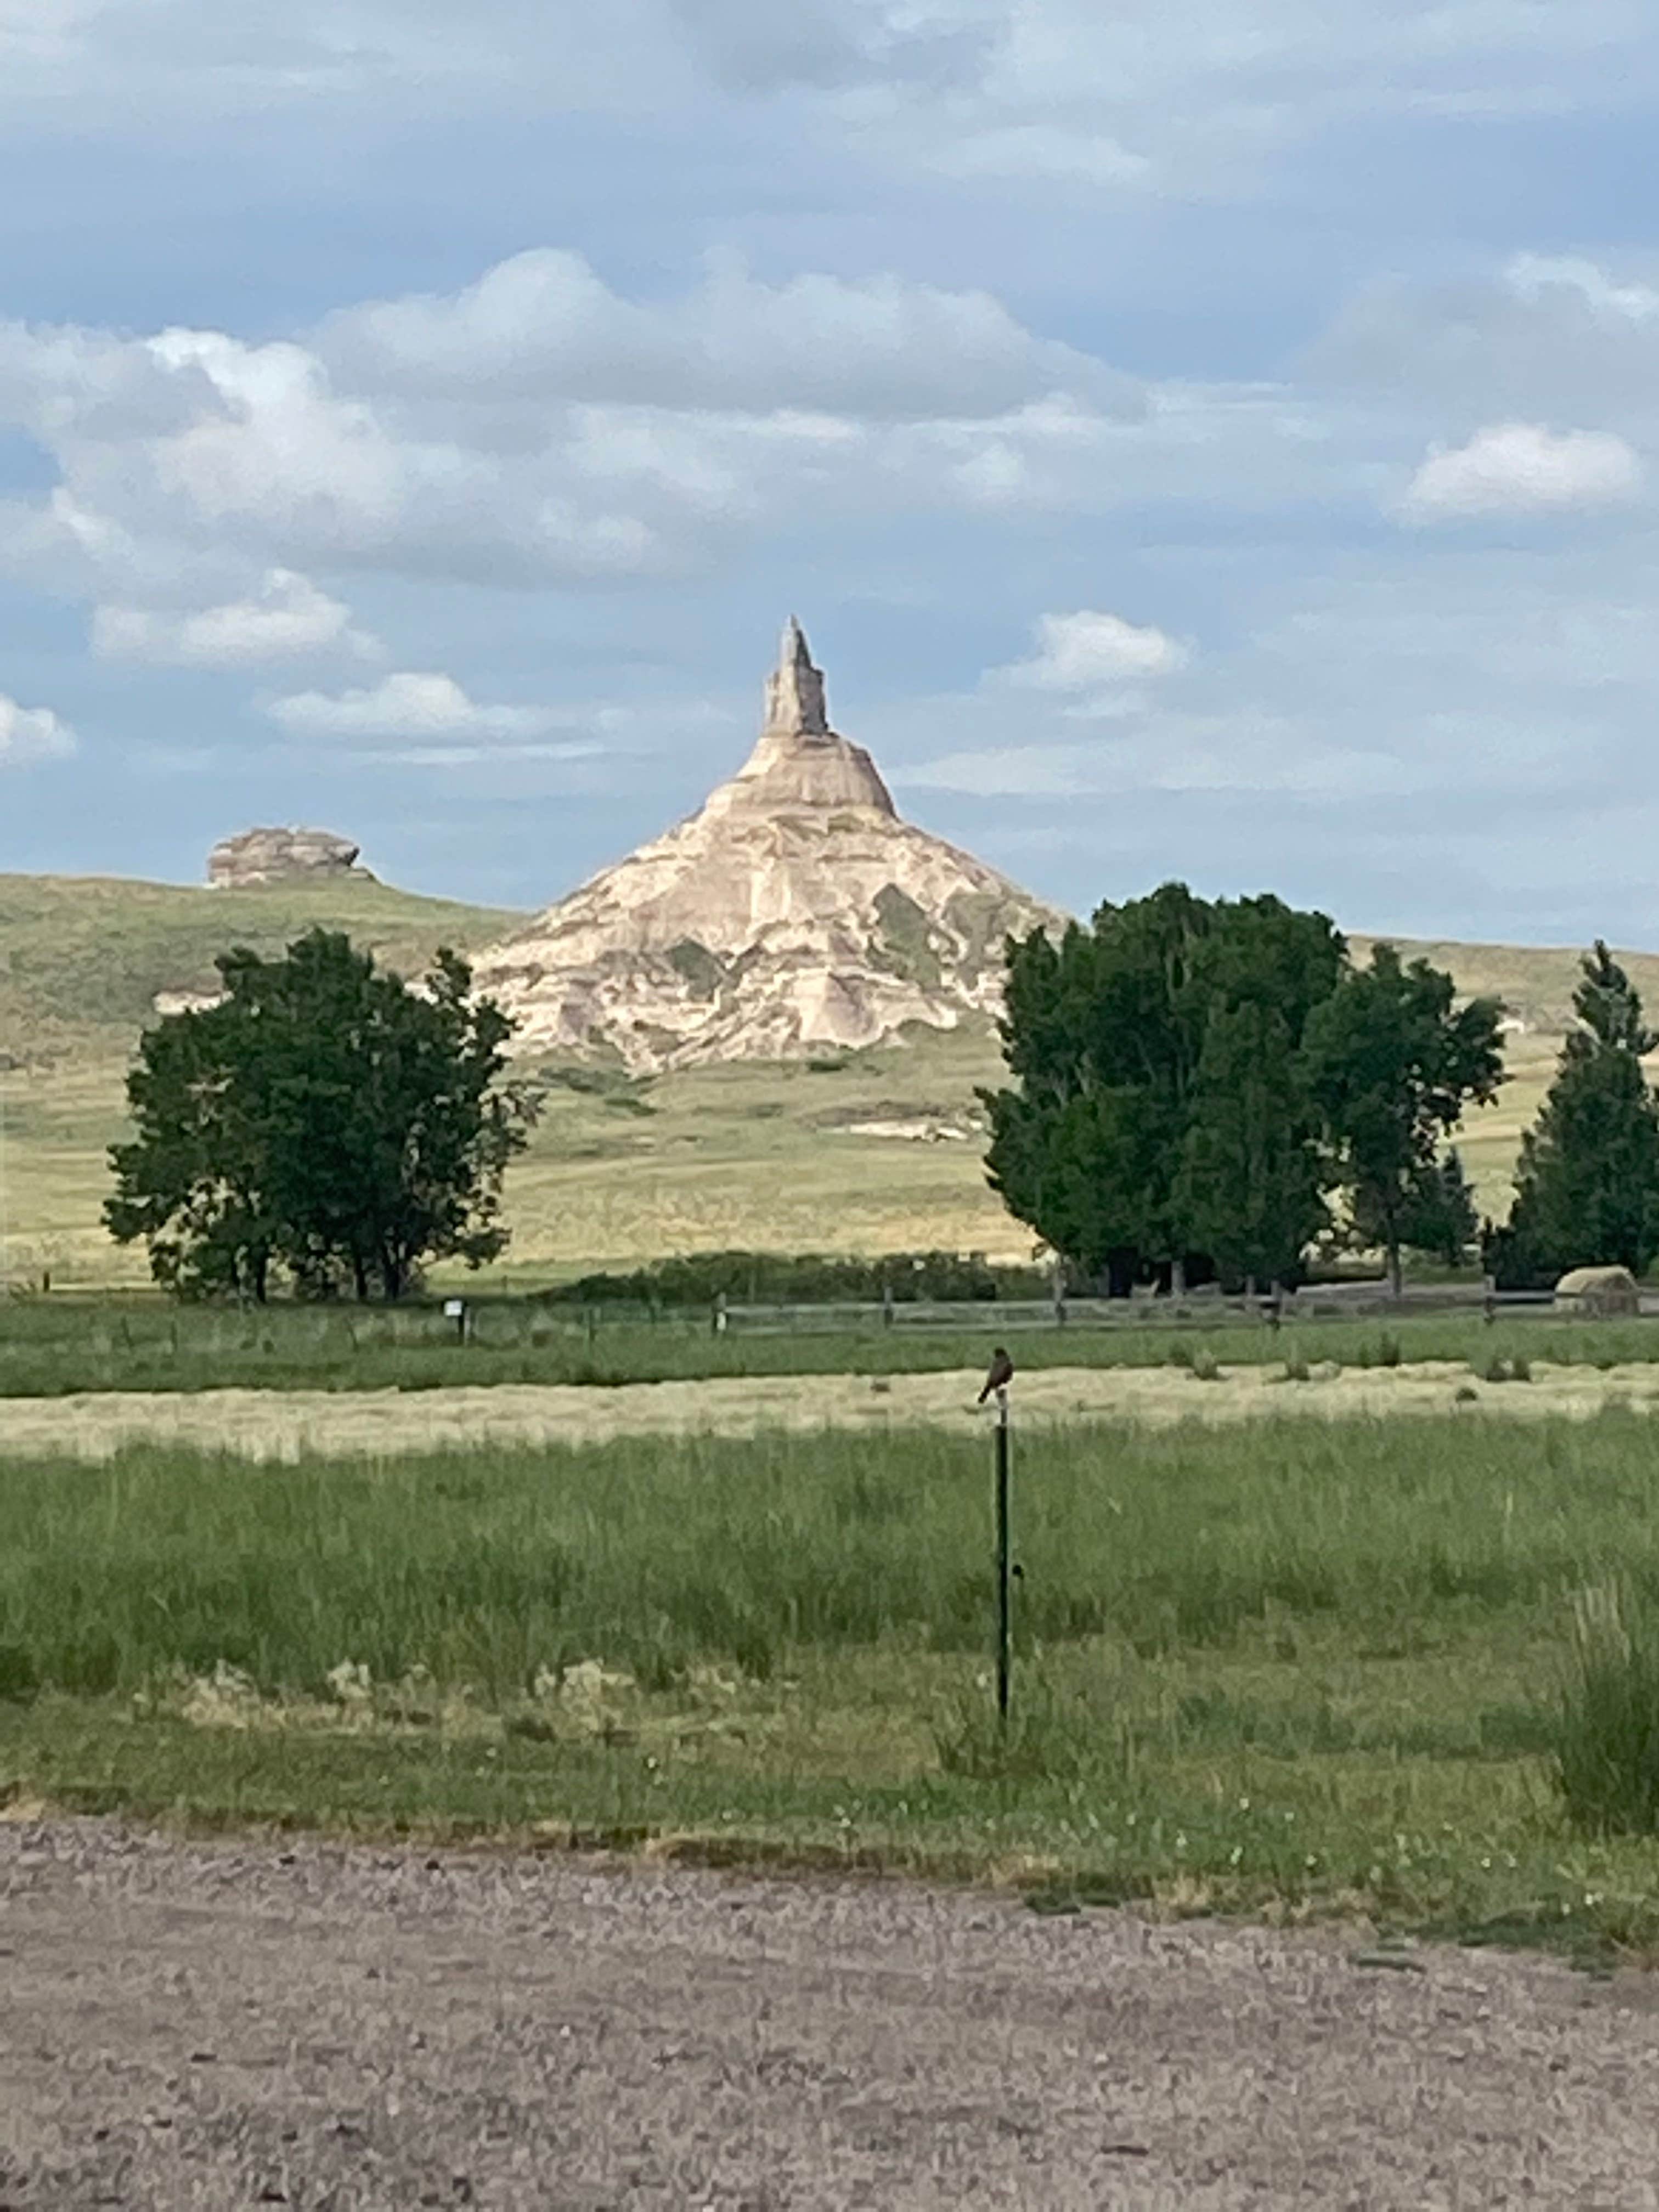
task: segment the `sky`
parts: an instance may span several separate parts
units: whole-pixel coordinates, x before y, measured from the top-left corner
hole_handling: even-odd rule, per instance
[[[0,867],[201,881],[211,843],[251,823],[311,823],[351,836],[376,873],[410,890],[539,907],[690,811],[748,751],[783,619],[797,612],[828,675],[832,722],[874,752],[904,812],[1079,915],[1179,877],[1210,895],[1272,890],[1359,930],[1520,942],[1658,944],[1659,682],[1659,16],[1628,0],[0,0]]]

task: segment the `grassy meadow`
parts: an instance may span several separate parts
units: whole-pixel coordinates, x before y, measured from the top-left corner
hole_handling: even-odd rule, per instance
[[[477,946],[514,918],[353,884],[234,894],[16,877],[0,878],[0,1275],[53,1273],[54,1291],[0,1305],[0,1813],[37,1805],[388,1834],[635,1844],[654,1850],[1018,1881],[1044,1906],[1143,1897],[1164,1911],[1360,1915],[1385,1932],[1557,1944],[1588,1959],[1659,1948],[1659,1436],[1647,1408],[1656,1326],[1419,1315],[1266,1326],[1025,1328],[1015,1343],[1030,1418],[1016,1447],[1016,1711],[1005,1735],[992,1713],[988,1442],[966,1411],[989,1332],[836,1328],[714,1335],[705,1313],[589,1312],[519,1294],[592,1270],[714,1248],[863,1255],[932,1248],[1024,1259],[1030,1245],[984,1186],[972,1092],[1001,1072],[988,1025],[817,1063],[703,1068],[653,1080],[549,1067],[544,1121],[508,1181],[512,1255],[486,1278],[434,1282],[477,1297],[466,1344],[435,1308],[175,1308],[142,1294],[143,1255],[114,1249],[98,1224],[129,1053],[157,991],[208,988],[213,952],[240,940],[271,951],[313,921],[343,927],[406,970],[443,941]],[[1576,976],[1576,951],[1414,945],[1512,1008],[1511,1085],[1460,1141],[1486,1210],[1503,1212],[1516,1149],[1552,1072]],[[195,1393],[242,1390],[218,1402],[238,1431],[72,1449],[69,1430],[120,1392],[159,1423],[216,1409]],[[558,1442],[512,1440],[486,1413],[549,1385],[667,1385],[632,1427],[620,1387],[592,1389]],[[318,1407],[272,1463],[232,1449],[303,1393]],[[1659,1006],[1659,958],[1634,957],[1635,979]]]
[[[1595,1323],[1537,1314],[1485,1322],[1478,1312],[1404,1313],[1382,1319],[1316,1318],[1282,1325],[1205,1319],[1200,1303],[1185,1322],[1003,1326],[991,1304],[977,1309],[973,1328],[826,1327],[713,1332],[707,1310],[665,1309],[657,1317],[523,1298],[485,1298],[472,1308],[465,1344],[438,1304],[376,1307],[275,1304],[261,1310],[173,1304],[158,1298],[53,1294],[11,1299],[0,1308],[0,1399],[116,1391],[179,1393],[219,1389],[342,1392],[696,1382],[707,1378],[843,1375],[858,1379],[984,1369],[993,1341],[1006,1334],[1021,1370],[1170,1368],[1206,1375],[1244,1368],[1376,1370],[1452,1361],[1481,1372],[1497,1363],[1609,1369],[1649,1364],[1659,1354],[1659,1319]]]
[[[1632,1606],[1659,1598],[1659,1434],[1644,1418],[1611,1413],[1584,1423],[1275,1423],[1231,1433],[1071,1426],[1047,1433],[1017,1463],[1015,1712],[1005,1739],[990,1709],[990,1491],[984,1441],[929,1431],[727,1440],[634,1437],[586,1450],[477,1451],[258,1469],[234,1458],[135,1449],[100,1465],[0,1459],[0,1797],[210,1820],[319,1825],[368,1833],[621,1842],[712,1857],[875,1865],[1020,1881],[1043,1905],[1143,1896],[1164,1911],[1363,1915],[1383,1930],[1650,1953],[1659,1940],[1659,1844],[1569,1819],[1556,1778],[1579,1625],[1622,1579]]]

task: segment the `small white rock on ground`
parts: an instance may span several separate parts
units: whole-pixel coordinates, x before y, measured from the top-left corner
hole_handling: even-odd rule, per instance
[[[279,2203],[320,2210],[462,2204],[562,2212],[636,2208],[905,2212],[970,2205],[1068,2209],[1335,2206],[1363,2212],[1522,2205],[1621,2212],[1659,2205],[1659,2024],[1641,1977],[1599,1984],[1542,1960],[1425,1949],[1411,1972],[1367,1970],[1352,1935],[1148,1923],[1123,1911],[1038,1918],[1009,1898],[888,1881],[759,1879],[633,1863],[245,1842],[194,1845],[98,1822],[0,1825],[0,2203],[31,2212],[107,2205],[190,2212]]]

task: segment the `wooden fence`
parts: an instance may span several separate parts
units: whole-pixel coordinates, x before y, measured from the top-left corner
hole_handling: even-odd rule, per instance
[[[1498,1291],[1492,1285],[1408,1286],[1397,1299],[1385,1281],[1311,1285],[1297,1291],[1244,1297],[1201,1289],[1182,1296],[1137,1294],[1127,1298],[1079,1297],[1029,1300],[838,1302],[757,1304],[714,1300],[709,1322],[715,1334],[769,1334],[963,1331],[1013,1334],[1029,1328],[1211,1328],[1376,1317],[1401,1318],[1438,1313],[1478,1316],[1490,1322],[1503,1315],[1547,1314],[1554,1310],[1552,1291]]]

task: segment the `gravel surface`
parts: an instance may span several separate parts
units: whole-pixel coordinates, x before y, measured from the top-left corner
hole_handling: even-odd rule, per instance
[[[603,1387],[508,1384],[367,1391],[221,1389],[193,1393],[110,1392],[0,1400],[0,1455],[105,1457],[129,1443],[159,1442],[281,1461],[307,1452],[350,1457],[461,1447],[592,1443],[634,1434],[749,1435],[763,1431],[879,1430],[921,1423],[963,1431],[988,1425],[994,1413],[975,1406],[983,1369],[869,1377],[839,1375],[714,1378]],[[1213,1424],[1273,1417],[1343,1418],[1403,1414],[1590,1417],[1612,1403],[1659,1409],[1659,1363],[1610,1369],[1534,1364],[1530,1385],[1478,1383],[1464,1362],[1421,1362],[1390,1370],[1316,1366],[1308,1382],[1286,1382],[1280,1364],[1232,1367],[1206,1383],[1177,1369],[1034,1369],[1019,1376],[1013,1395],[1019,1424],[1109,1419],[1161,1426],[1191,1419]]]
[[[590,2212],[604,2208],[1098,2208],[1583,2206],[1659,2207],[1659,2022],[1641,1977],[1599,1984],[1541,1960],[1424,1950],[1406,1971],[1365,1966],[1353,1936],[1146,1923],[1125,1912],[1041,1918],[1006,1898],[877,1881],[776,1881],[630,1863],[255,1843],[185,1844],[100,1822],[0,1825],[0,2208],[369,2208],[468,2205]]]

